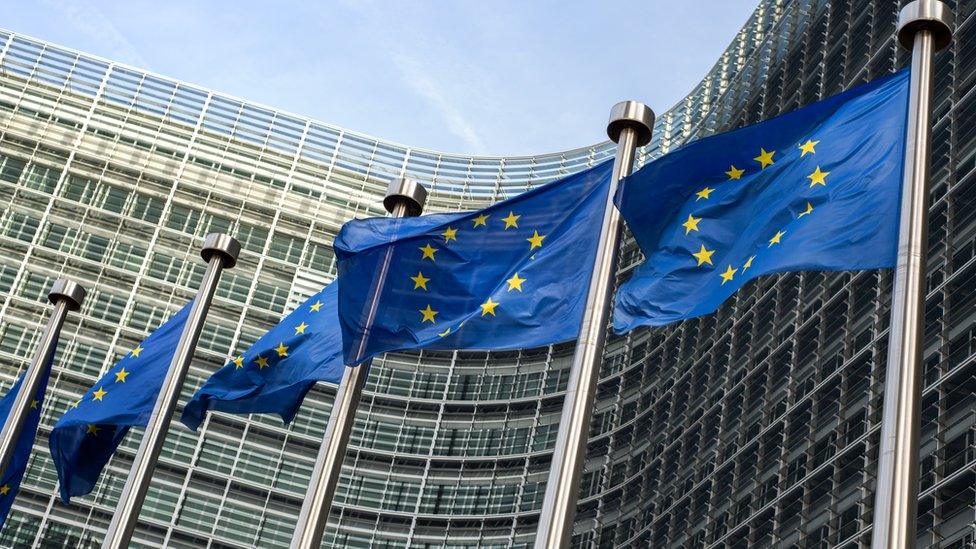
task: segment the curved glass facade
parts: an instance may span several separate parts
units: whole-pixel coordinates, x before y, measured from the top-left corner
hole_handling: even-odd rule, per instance
[[[214,371],[335,274],[330,242],[344,220],[383,213],[381,199],[389,178],[408,174],[429,185],[428,212],[478,208],[613,156],[611,143],[540,156],[491,158],[451,155],[398,145],[0,30],[0,382],[7,389],[26,364],[48,311],[44,295],[56,276],[71,276],[91,291],[87,303],[64,330],[38,444],[14,510],[0,534],[0,547],[97,546],[111,517],[140,434],[133,432],[93,493],[66,506],[55,500],[56,474],[47,452],[46,435],[56,418],[104,371],[193,294],[205,267],[196,253],[206,232],[229,231],[244,244],[239,265],[224,274],[184,391],[183,401]],[[607,340],[574,539],[579,547],[861,547],[869,542],[885,348],[890,272],[845,274],[802,273],[768,277],[748,285],[713,316]],[[502,353],[432,352],[390,354],[374,361],[324,543],[330,547],[527,547],[533,541],[574,345]],[[973,546],[976,470],[976,214],[976,5],[957,3],[957,40],[937,62],[924,411],[920,546],[963,548]],[[138,544],[153,547],[287,547],[335,391],[320,383],[288,428],[274,417],[212,414],[197,435],[177,424],[171,431],[136,534]],[[891,40],[899,5],[881,0],[764,0],[703,81],[680,103],[657,117],[653,142],[638,154],[638,164],[696,137],[769,118],[903,66],[908,56]],[[623,279],[641,257],[632,242],[624,241],[619,277]]]

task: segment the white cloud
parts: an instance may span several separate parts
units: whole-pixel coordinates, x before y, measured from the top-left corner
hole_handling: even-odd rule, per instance
[[[401,53],[392,56],[394,63],[400,72],[406,85],[412,90],[426,100],[443,118],[449,131],[464,141],[472,150],[476,154],[484,154],[486,148],[475,127],[461,111],[457,106],[456,102],[446,97],[441,90],[445,88],[429,76],[431,72],[423,69],[420,63]]]
[[[108,52],[106,56],[110,59],[141,68],[150,69],[149,63],[125,37],[108,17],[92,4],[83,0],[42,0],[45,5],[60,13],[70,25],[90,39],[98,43],[103,44]]]

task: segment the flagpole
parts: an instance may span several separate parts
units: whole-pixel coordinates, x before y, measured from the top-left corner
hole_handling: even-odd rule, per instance
[[[363,364],[356,367],[346,367],[339,385],[336,397],[313,470],[309,485],[291,543],[291,549],[319,549],[340,475],[342,465],[369,368],[369,364]],[[383,204],[392,217],[420,216],[427,196],[427,190],[417,181],[402,177],[391,181]],[[377,275],[377,282],[372,297],[366,325],[368,330],[376,313],[380,296],[392,256],[390,247]]]
[[[898,25],[898,41],[912,52],[911,77],[897,259],[892,300],[874,516],[872,545],[873,549],[908,549],[916,546],[916,520],[920,462],[919,455],[922,350],[924,325],[925,283],[928,214],[931,95],[934,53],[948,46],[952,38],[952,12],[939,0],[916,0],[901,9]]]
[[[55,281],[48,295],[49,301],[54,305],[54,309],[43,332],[36,351],[29,365],[18,393],[15,398],[8,416],[0,433],[0,478],[2,478],[14,455],[19,437],[31,408],[31,403],[34,399],[46,371],[50,367],[51,359],[56,351],[60,333],[69,311],[78,311],[86,295],[84,288],[70,280],[62,278]]]
[[[607,129],[609,137],[618,144],[597,253],[594,260],[586,305],[576,346],[549,475],[535,543],[536,548],[569,548],[578,497],[579,480],[584,465],[593,403],[601,365],[618,254],[620,229],[620,215],[613,202],[619,180],[632,172],[636,148],[650,143],[655,113],[647,106],[634,100],[617,103],[612,109]]]
[[[208,265],[191,308],[147,425],[121,496],[102,545],[102,549],[125,549],[129,546],[159,454],[163,446],[182,386],[185,378],[216,288],[223,270],[233,268],[236,264],[240,249],[240,243],[228,234],[212,233],[205,237],[201,255]]]

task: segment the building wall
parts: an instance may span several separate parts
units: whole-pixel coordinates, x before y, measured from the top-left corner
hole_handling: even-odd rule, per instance
[[[344,220],[383,213],[380,202],[389,177],[416,176],[432,189],[428,212],[478,208],[613,156],[612,143],[533,157],[486,158],[452,155],[397,145],[0,30],[0,368],[0,381],[6,389],[25,367],[49,308],[44,297],[54,277],[70,276],[90,290],[88,303],[65,327],[34,457],[13,512],[0,534],[0,546],[98,546],[118,497],[140,433],[132,432],[93,493],[66,506],[55,500],[56,477],[45,438],[57,417],[104,371],[192,295],[204,270],[197,253],[204,233],[229,231],[245,244],[239,265],[224,275],[184,392],[184,401],[206,377],[335,275],[330,242]],[[582,547],[864,546],[868,543],[880,414],[890,272],[805,273],[767,277],[748,286],[713,316],[608,339],[574,539]],[[563,345],[507,353],[397,352],[374,362],[325,538],[329,547],[528,547],[534,538],[573,346]],[[946,547],[973,532],[976,288],[976,19],[973,2],[957,5],[957,41],[938,60],[923,436],[922,546]],[[136,539],[146,547],[287,547],[335,391],[320,383],[290,427],[273,417],[212,414],[198,435],[174,424],[140,521]],[[695,90],[656,121],[654,141],[637,156],[639,164],[695,137],[762,120],[906,65],[907,57],[891,40],[899,4],[880,0],[765,0]],[[621,280],[641,258],[630,240],[623,244]]]

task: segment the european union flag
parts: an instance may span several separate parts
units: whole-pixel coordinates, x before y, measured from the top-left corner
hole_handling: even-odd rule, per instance
[[[749,280],[768,273],[808,270],[853,270],[891,267],[895,265],[908,93],[909,73],[904,71],[852,89],[809,106],[756,125],[695,141],[654,161],[623,181],[617,197],[618,205],[647,259],[618,290],[613,328],[620,334],[640,325],[659,325],[710,313]]]
[[[189,313],[192,300],[124,357],[97,382],[80,400],[73,404],[54,426],[50,435],[50,450],[60,479],[60,494],[63,501],[68,504],[70,497],[85,495],[92,490],[101,472],[131,427],[147,424]]]
[[[544,345],[577,338],[609,189],[611,166],[609,162],[535,189],[480,211],[431,215],[414,218],[374,218],[345,223],[334,243],[339,263],[339,310],[346,363],[358,364],[384,351],[419,348],[442,349],[509,349]],[[370,307],[376,289],[379,297],[375,310]]]
[[[12,506],[28,464],[40,419],[41,406],[50,375],[51,363],[48,363],[35,397],[31,400],[29,412],[16,445],[14,454],[10,465],[0,481],[0,526],[4,523]],[[8,419],[14,401],[19,391],[23,381],[23,374],[14,384],[0,403],[0,418]]]
[[[337,284],[330,284],[289,314],[248,349],[212,375],[185,406],[181,420],[190,429],[197,430],[207,409],[240,414],[255,413],[278,413],[286,424],[293,419],[306,394],[317,381],[340,382],[343,372],[342,343],[337,310]]]

